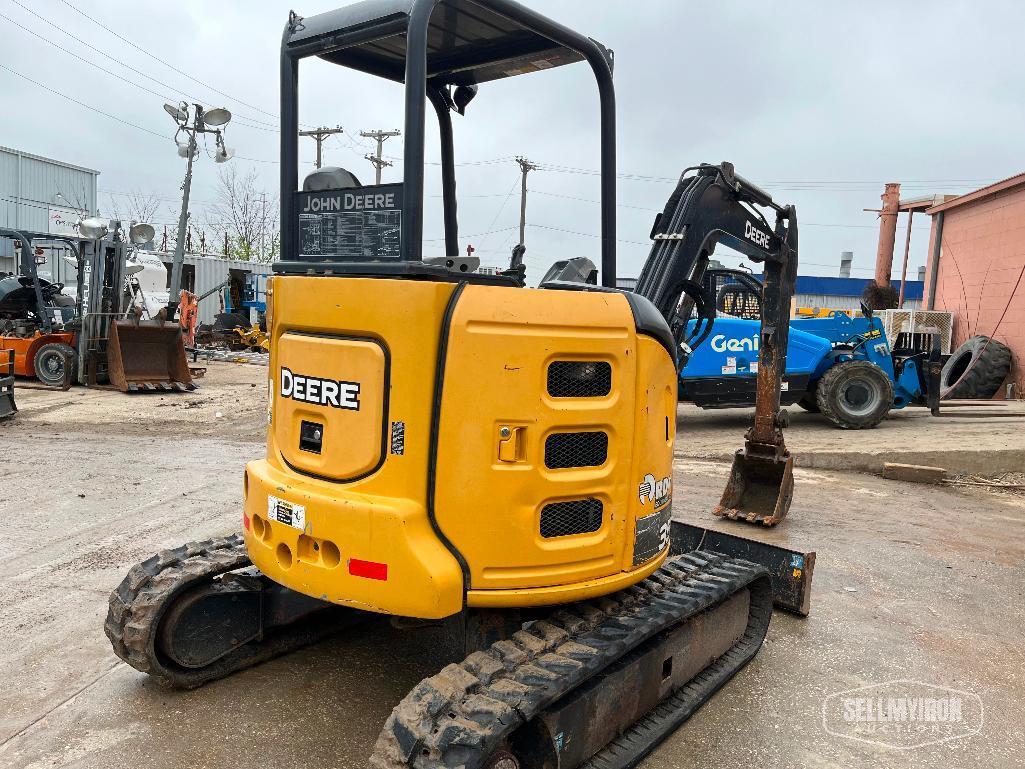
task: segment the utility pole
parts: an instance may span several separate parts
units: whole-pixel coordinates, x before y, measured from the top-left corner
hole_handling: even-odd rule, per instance
[[[526,211],[527,189],[527,176],[530,171],[534,170],[538,170],[538,166],[523,157],[517,157],[516,160],[520,167],[522,176],[521,194],[520,215],[519,242],[523,246],[525,243]]]
[[[377,144],[376,156],[371,154],[365,155],[365,158],[373,164],[376,172],[375,179],[375,184],[381,185],[382,167],[391,167],[393,163],[383,159],[383,144],[387,139],[401,135],[400,131],[396,130],[388,131],[378,130],[376,131],[361,131],[360,136],[366,138],[371,138],[376,140]]]
[[[316,129],[299,132],[299,136],[315,138],[316,146],[316,160],[315,165],[318,169],[322,167],[322,143],[330,136],[335,134],[344,133],[344,129],[340,125],[333,128],[320,127]]]

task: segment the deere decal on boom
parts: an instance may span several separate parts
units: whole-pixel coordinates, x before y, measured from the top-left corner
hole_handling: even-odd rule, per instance
[[[452,663],[420,683],[391,711],[369,759],[374,767],[633,767],[754,656],[766,635],[780,570],[778,552],[761,565],[748,560],[765,549],[722,546],[746,556],[685,548],[669,518],[681,485],[673,481],[678,341],[657,307],[641,295],[616,290],[615,125],[611,51],[511,0],[370,0],[308,18],[291,15],[282,42],[281,258],[266,293],[271,377],[267,453],[246,465],[240,534],[171,548],[135,566],[111,597],[105,629],[118,656],[169,686],[192,688],[343,629],[356,634],[374,616],[391,617],[398,628],[436,623],[449,629]],[[508,270],[488,275],[460,270],[452,121],[491,80],[587,61],[596,78],[601,104],[602,284],[552,279],[535,289],[524,288],[523,245],[516,247]],[[298,183],[298,73],[300,60],[311,56],[405,84],[404,181],[385,187],[363,186],[345,169],[321,168]],[[781,518],[789,505],[792,480],[768,379],[758,422],[738,458],[723,505],[742,510],[752,489],[771,502],[764,517]],[[422,254],[426,103],[440,125],[445,251],[441,257]],[[776,253],[796,237],[792,209],[780,208],[775,229],[756,224]],[[765,328],[760,351],[765,370],[774,371],[786,350],[784,333]],[[566,278],[573,268],[564,261],[555,271]]]

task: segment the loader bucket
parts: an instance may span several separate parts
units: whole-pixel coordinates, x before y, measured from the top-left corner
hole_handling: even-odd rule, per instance
[[[18,411],[14,397],[14,350],[0,350],[0,419],[8,418]]]
[[[195,390],[185,354],[182,331],[177,323],[150,324],[119,321],[111,324],[107,348],[108,372],[111,384],[123,392],[186,390]]]
[[[719,505],[713,511],[715,516],[773,526],[785,518],[790,507],[793,495],[793,460],[788,452],[781,457],[753,455],[742,449],[736,453],[728,482]]]

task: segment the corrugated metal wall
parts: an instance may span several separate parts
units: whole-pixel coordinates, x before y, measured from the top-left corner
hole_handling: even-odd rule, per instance
[[[193,292],[200,296],[229,277],[229,271],[237,271],[241,273],[272,274],[271,265],[267,263],[250,262],[229,260],[209,255],[187,255],[184,264],[193,266],[194,281]],[[221,306],[220,292],[203,300],[199,307],[199,323],[213,323],[217,313],[222,311]],[[154,252],[167,265],[171,264],[173,253]]]
[[[0,146],[0,226],[12,227],[41,232],[48,232],[50,208],[71,209],[79,206],[93,214],[97,209],[97,178],[100,172]],[[13,253],[11,241],[0,238],[0,257],[11,257]],[[12,260],[0,260],[0,270],[13,272]],[[70,204],[58,198],[59,192]]]

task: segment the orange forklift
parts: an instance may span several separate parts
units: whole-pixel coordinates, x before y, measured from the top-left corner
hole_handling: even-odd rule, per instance
[[[34,377],[47,386],[66,387],[74,380],[77,360],[75,331],[65,326],[75,315],[74,300],[62,295],[63,284],[49,282],[38,277],[34,251],[28,236],[18,231],[0,228],[0,237],[12,237],[19,253],[19,273],[0,277],[0,350],[13,351],[13,375],[23,377]]]
[[[97,238],[53,236],[0,228],[0,237],[15,240],[19,253],[18,273],[0,276],[0,355],[14,351],[14,376],[34,377],[47,386],[68,388],[74,382],[91,386],[108,384],[124,392],[163,391],[185,391],[195,389],[184,354],[181,330],[177,323],[140,321],[128,312],[124,292],[127,253],[131,245],[122,237],[119,224],[110,238],[104,237],[109,229],[101,222],[92,226]],[[32,238],[67,242],[77,259],[77,298],[62,295],[63,285],[39,278]]]

